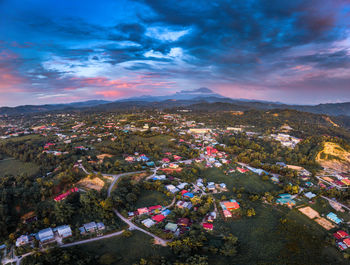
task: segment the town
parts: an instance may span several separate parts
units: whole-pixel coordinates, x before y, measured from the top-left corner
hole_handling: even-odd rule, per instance
[[[86,246],[114,238],[127,241],[141,234],[151,238],[156,246],[171,249],[175,254],[185,250],[189,254],[196,251],[192,244],[199,244],[205,246],[199,253],[222,253],[222,262],[228,258],[237,256],[238,244],[248,247],[256,239],[262,243],[270,225],[277,226],[283,237],[308,236],[307,243],[312,244],[311,238],[317,237],[317,246],[325,247],[332,257],[339,260],[350,256],[349,213],[350,209],[345,199],[350,187],[350,176],[348,167],[335,167],[325,161],[331,154],[322,149],[325,145],[333,145],[346,154],[346,146],[338,140],[329,136],[315,136],[302,135],[284,122],[271,132],[242,120],[251,113],[230,114],[235,127],[228,126],[220,120],[214,121],[210,117],[176,110],[168,113],[155,111],[147,113],[96,114],[62,113],[33,116],[19,119],[8,116],[1,117],[0,165],[5,169],[2,173],[2,185],[12,185],[19,194],[8,197],[3,204],[17,206],[16,218],[12,218],[0,235],[4,239],[1,249],[3,264],[14,262],[30,262],[37,252]],[[280,235],[267,235],[279,249]],[[261,239],[251,238],[250,231],[255,225]],[[303,157],[314,151],[314,161]],[[267,218],[265,228],[261,228],[261,218]],[[14,163],[17,171],[11,172],[9,165]],[[219,242],[216,246],[210,244],[213,240]],[[320,137],[324,146],[318,146]],[[268,261],[272,257],[261,255]]]

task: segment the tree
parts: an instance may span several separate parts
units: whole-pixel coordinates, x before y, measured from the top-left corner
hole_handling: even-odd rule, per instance
[[[252,208],[251,208],[247,210],[246,215],[249,217],[255,216],[256,214],[254,209]]]

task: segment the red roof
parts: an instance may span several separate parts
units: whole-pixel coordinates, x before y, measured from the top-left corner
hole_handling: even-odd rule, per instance
[[[347,238],[342,241],[345,243],[349,248],[350,246],[350,238]]]
[[[165,216],[161,214],[157,215],[156,215],[151,218],[158,223],[165,219]]]
[[[162,208],[162,206],[161,205],[158,205],[154,206],[148,207],[148,210],[151,211],[153,210]]]
[[[245,169],[238,167],[237,166],[237,170],[241,172],[242,173],[248,172],[250,170],[246,169]]]
[[[189,191],[185,190],[182,190],[181,193],[181,195],[183,195]]]
[[[203,223],[202,225],[204,229],[209,230],[213,230],[213,224],[209,223]]]
[[[70,194],[76,192],[78,192],[78,188],[74,187],[76,188],[73,188],[68,191],[67,192],[60,195],[54,198],[55,201],[60,201],[64,199]]]
[[[335,237],[338,239],[341,239],[349,236],[349,234],[342,230],[340,230],[333,234],[334,236]]]

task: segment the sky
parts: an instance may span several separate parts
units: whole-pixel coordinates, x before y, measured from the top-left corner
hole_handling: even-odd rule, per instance
[[[267,100],[295,104],[312,104],[350,101],[350,0],[295,0],[291,1],[271,0],[188,0],[99,0],[0,0],[0,106],[13,106],[27,104],[65,103],[97,99],[112,100],[144,95],[167,95],[178,91],[207,87],[227,97]]]

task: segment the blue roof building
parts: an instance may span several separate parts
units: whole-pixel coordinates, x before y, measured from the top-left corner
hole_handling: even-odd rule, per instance
[[[337,224],[340,224],[342,221],[337,215],[332,212],[330,212],[327,216],[327,218]]]

